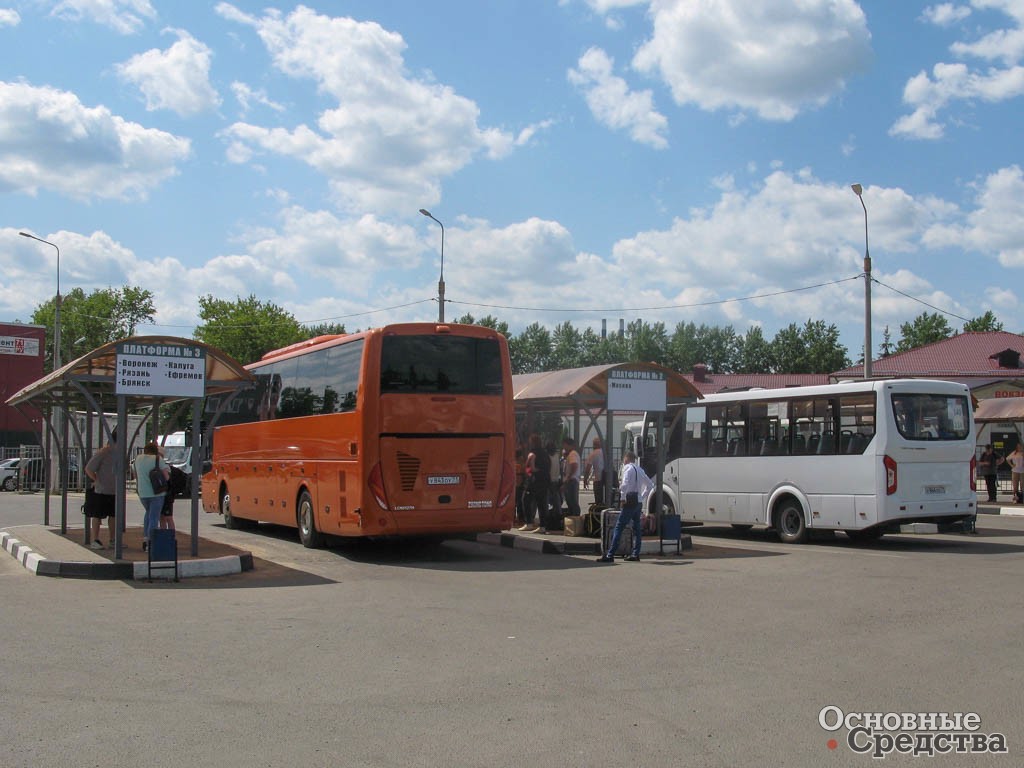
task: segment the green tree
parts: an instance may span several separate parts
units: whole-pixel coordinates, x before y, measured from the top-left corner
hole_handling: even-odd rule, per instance
[[[303,328],[291,314],[275,304],[262,302],[252,295],[244,299],[240,297],[233,301],[218,299],[209,294],[199,298],[201,323],[195,330],[194,337],[198,340],[219,348],[243,364],[247,364],[258,360],[266,353],[309,338],[307,329]]]
[[[75,288],[62,298],[61,311],[61,361],[66,362],[104,344],[134,335],[140,323],[152,321],[155,311],[152,291],[132,286],[118,288],[97,289],[87,295],[81,288]],[[30,322],[47,327],[46,369],[52,371],[55,318],[55,299],[50,299],[36,307]]]
[[[510,340],[509,344],[512,369],[513,374],[528,373],[552,370],[552,346],[551,335],[544,327],[537,323],[533,323],[525,329],[522,333]]]
[[[308,339],[311,339],[326,335],[343,335],[347,333],[344,324],[329,322],[325,322],[310,326],[304,326],[304,333],[306,333]]]
[[[807,353],[806,344],[800,329],[794,322],[776,332],[771,343],[771,368],[774,373],[809,373],[807,366]]]
[[[778,331],[771,343],[772,370],[777,373],[805,374],[810,373],[829,373],[849,366],[850,362],[846,347],[839,343],[839,332],[835,325],[828,325],[822,320],[815,321],[808,319],[802,328],[794,323]]]
[[[758,326],[751,326],[741,341],[737,371],[739,373],[767,373],[771,371],[771,343],[764,337],[762,329]]]
[[[813,321],[808,319],[802,331],[806,352],[806,365],[809,373],[828,373],[846,368],[851,364],[846,347],[839,343],[839,331],[834,324],[828,325],[822,320]]]
[[[982,315],[971,319],[965,322],[963,328],[964,332],[985,332],[1004,331],[1003,323],[999,321],[990,309]]]
[[[570,322],[566,321],[556,326],[552,336],[552,369],[576,368],[582,366],[583,350],[581,333],[575,329]]]
[[[626,326],[627,362],[651,362],[663,364],[668,360],[669,339],[665,326],[661,321],[651,325],[641,320],[635,320]]]
[[[901,338],[896,347],[896,352],[902,352],[910,350],[948,338],[954,334],[944,315],[937,313],[924,312],[909,323],[903,323],[900,327]]]
[[[709,373],[731,373],[736,370],[739,360],[741,340],[732,326],[709,326],[702,324],[698,329],[697,344],[701,359],[694,361],[706,363]]]
[[[676,326],[669,340],[666,365],[674,370],[686,372],[691,371],[696,363],[705,362],[700,357],[701,353],[699,349],[697,326],[692,322],[680,322]]]

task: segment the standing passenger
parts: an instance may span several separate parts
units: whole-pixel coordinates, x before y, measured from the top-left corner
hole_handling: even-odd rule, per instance
[[[85,474],[93,481],[93,492],[86,495],[90,502],[85,511],[90,529],[90,548],[95,549],[102,549],[104,545],[99,538],[102,519],[106,518],[108,522],[109,546],[114,546],[115,536],[115,504],[116,482],[114,467],[117,434],[115,429],[111,434],[111,439],[105,446],[94,453],[84,468]]]
[[[579,495],[579,490],[581,471],[581,464],[579,454],[576,450],[573,438],[567,436],[562,440],[566,455],[563,478],[563,489],[569,516],[580,516]]]
[[[593,477],[594,503],[602,506],[605,502],[604,493],[604,458],[600,438],[594,437],[592,444],[592,449],[586,461],[583,479],[584,487],[588,487],[592,475]]]
[[[987,494],[989,502],[997,502],[997,476],[998,464],[1003,463],[1005,461],[995,453],[991,444],[987,444],[984,449],[982,454],[978,461],[978,473],[983,476],[986,484]]]
[[[159,457],[159,450],[156,442],[150,442],[145,445],[143,453],[136,457],[134,464],[137,487],[137,491],[145,511],[143,530],[143,552],[148,548],[151,532],[157,528],[163,506],[165,493],[155,491],[151,483],[150,472],[155,469],[161,471],[166,481],[169,475],[168,467]]]
[[[1022,495],[1022,480],[1024,480],[1024,449],[1019,442],[1014,450],[1005,461],[1010,464],[1011,470],[1011,486],[1013,495],[1014,503],[1020,503],[1024,502],[1024,495]]]
[[[639,561],[642,541],[642,529],[641,520],[642,502],[650,492],[653,483],[635,462],[635,454],[630,450],[624,454],[619,488],[624,502],[615,526],[609,548],[602,557],[598,558],[598,562],[612,562],[624,528],[628,525],[632,527],[633,533],[632,553],[624,559],[628,561]]]

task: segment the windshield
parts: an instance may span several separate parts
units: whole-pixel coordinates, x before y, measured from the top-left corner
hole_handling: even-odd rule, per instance
[[[386,336],[383,340],[381,358],[381,393],[401,393],[500,395],[503,389],[501,349],[498,340],[446,335],[417,335],[413,336]]]
[[[172,464],[187,463],[189,456],[189,448],[180,446],[163,446],[163,454],[165,461]]]
[[[891,397],[894,416],[897,427],[901,435],[907,440],[964,440],[969,436],[970,406],[966,395],[951,395],[900,393],[893,393]]]

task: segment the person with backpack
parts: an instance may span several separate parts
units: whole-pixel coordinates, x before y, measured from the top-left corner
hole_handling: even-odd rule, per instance
[[[136,476],[137,492],[145,511],[143,530],[143,551],[147,551],[151,531],[157,528],[163,507],[169,473],[168,465],[160,457],[157,442],[150,442],[145,445],[142,453],[137,456],[133,464]]]
[[[173,507],[175,498],[185,492],[189,478],[182,470],[170,464],[169,469],[168,487],[166,491],[158,525],[158,529],[165,529],[176,530],[173,515]]]

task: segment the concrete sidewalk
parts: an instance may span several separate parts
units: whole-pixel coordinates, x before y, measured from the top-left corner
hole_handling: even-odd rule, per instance
[[[112,548],[94,550],[85,545],[83,528],[69,528],[66,536],[56,529],[42,525],[23,525],[7,531],[0,531],[0,546],[19,561],[24,567],[36,575],[75,578],[121,580],[146,580],[150,577],[148,556],[141,548],[141,529],[129,527],[123,534],[122,558],[114,561]],[[253,555],[228,545],[200,538],[201,558],[188,555],[188,538],[182,535],[178,539],[178,578],[191,578],[230,575],[253,569]],[[174,561],[153,561],[163,568],[152,572],[152,578],[171,579],[174,575],[173,568],[165,568]]]

